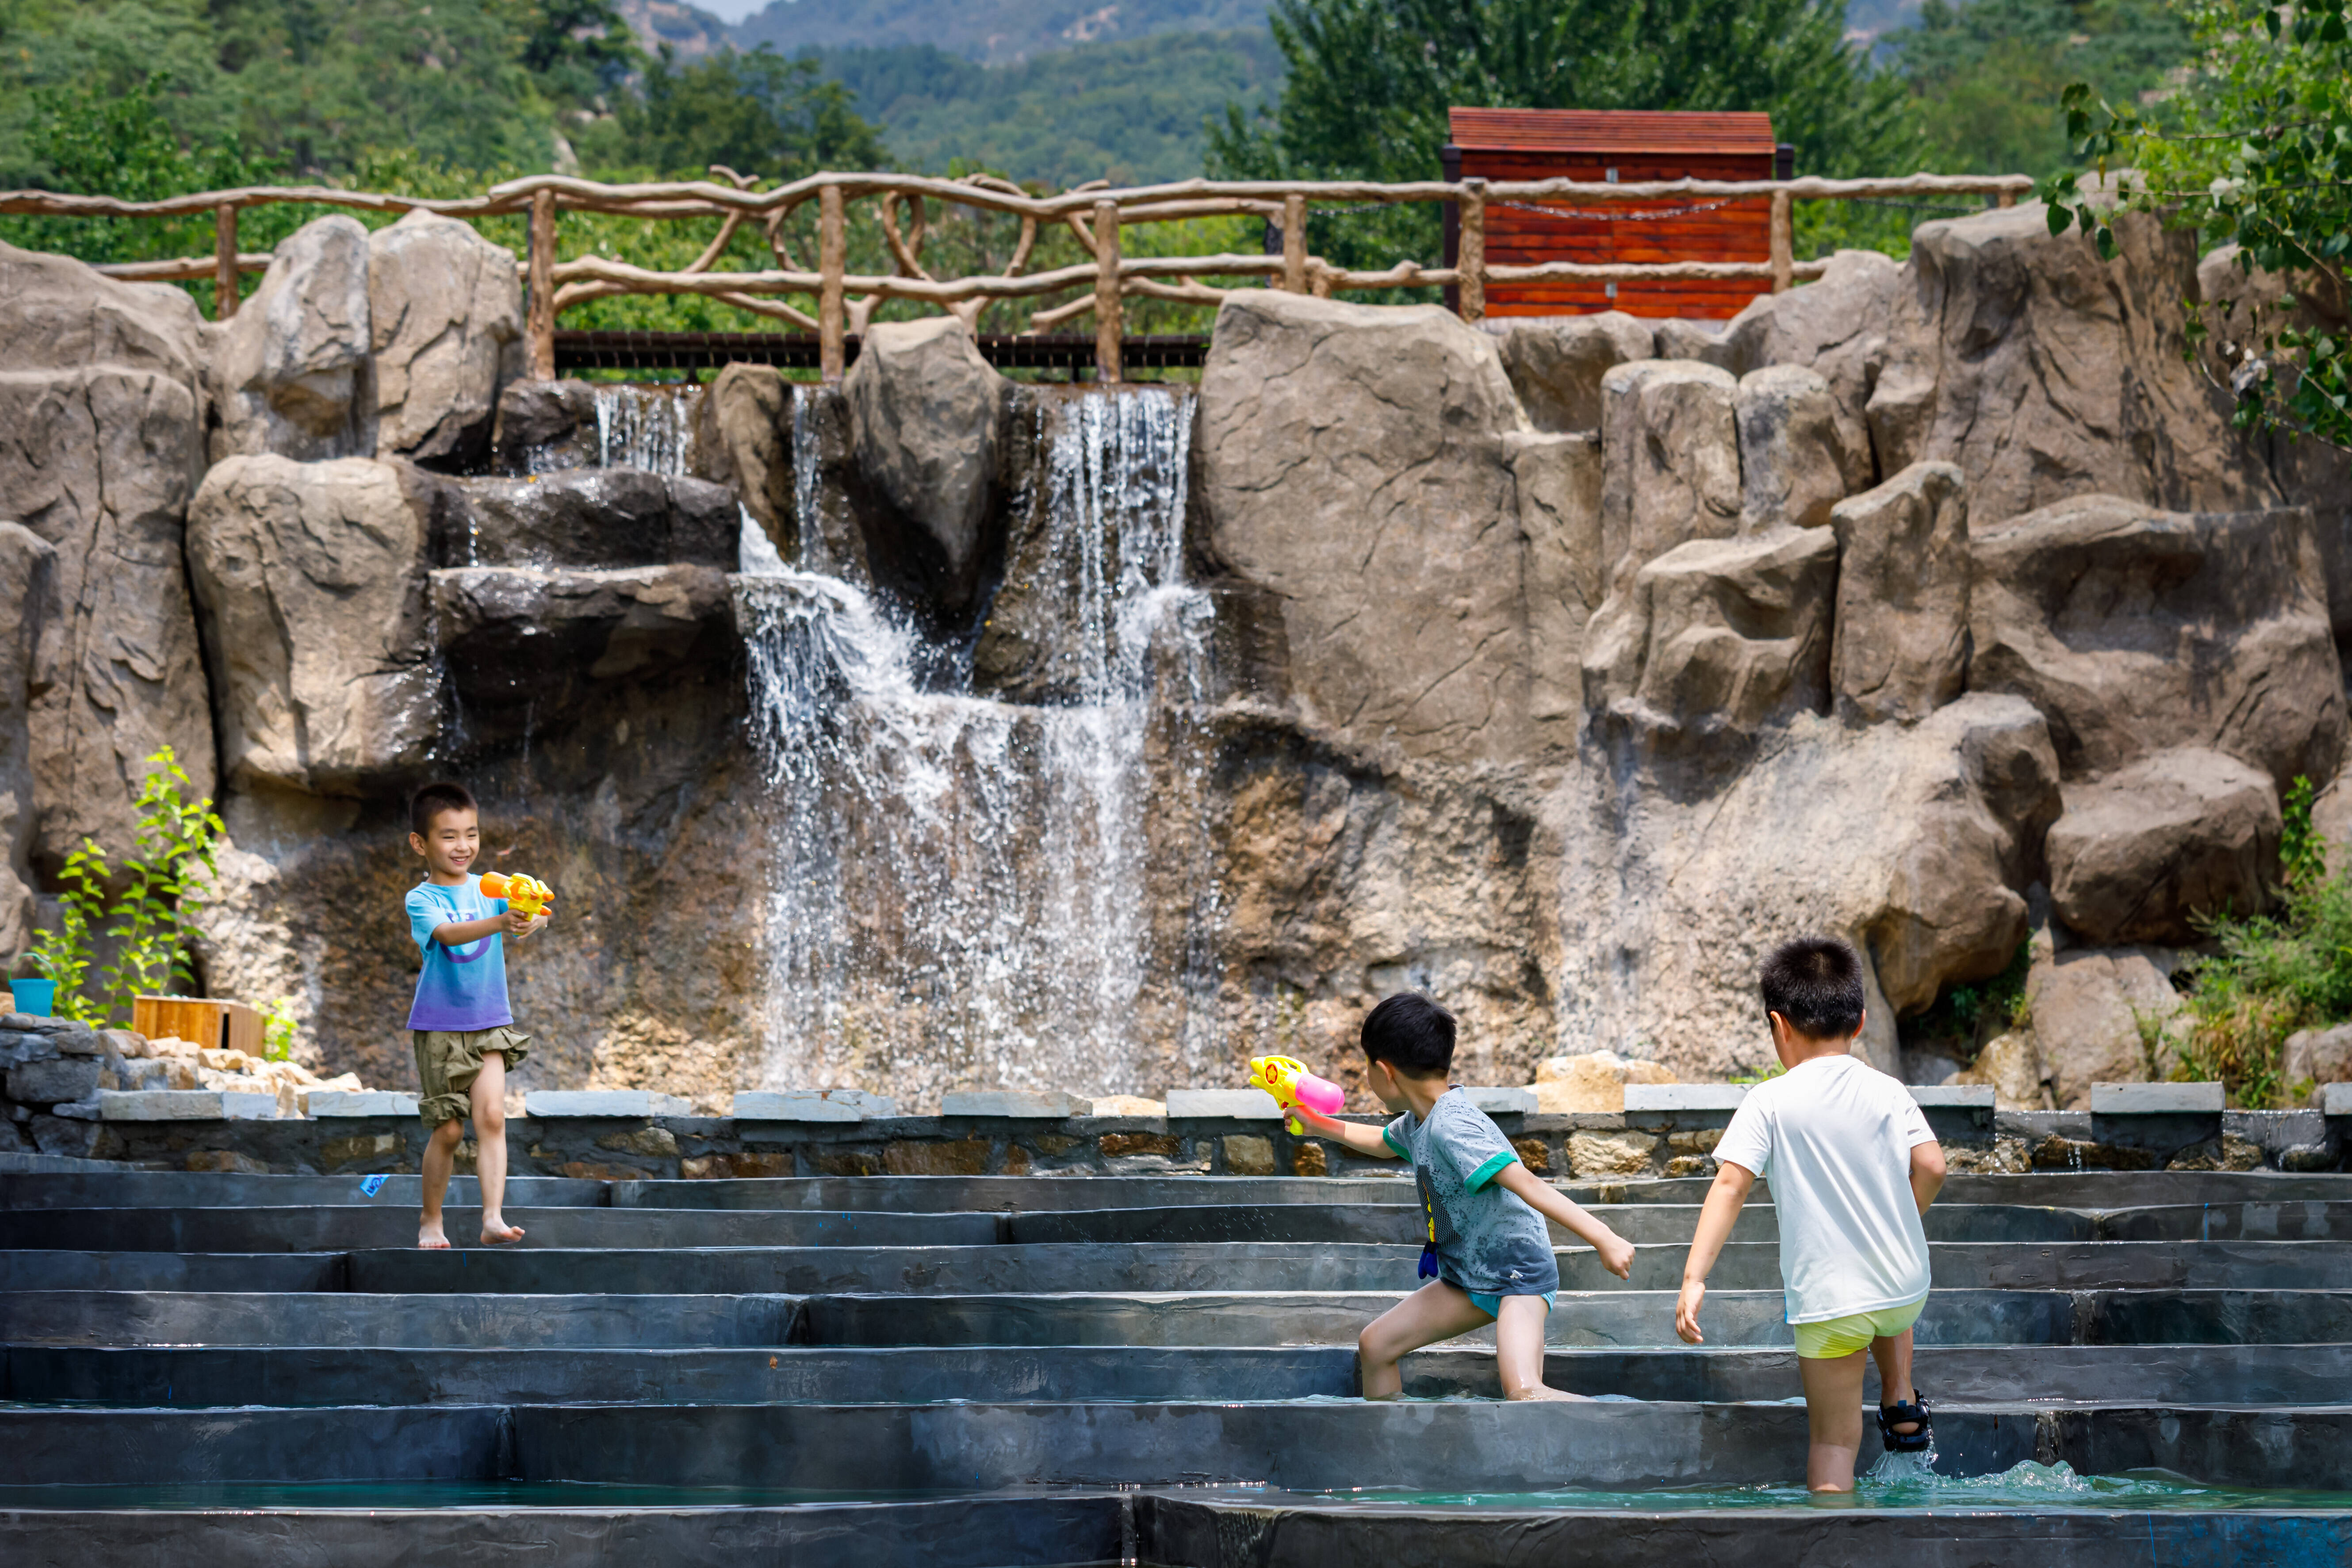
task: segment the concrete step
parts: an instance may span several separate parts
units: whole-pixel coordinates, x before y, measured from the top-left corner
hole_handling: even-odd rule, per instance
[[[922,1405],[949,1401],[1256,1401],[1353,1397],[1360,1392],[1354,1347],[1133,1347],[1102,1346],[902,1348],[454,1348],[329,1346],[114,1348],[18,1345],[0,1348],[0,1398],[22,1404],[129,1406],[299,1406],[366,1405],[863,1403]],[[2339,1396],[2352,1370],[2352,1346],[2104,1347],[1922,1347],[1914,1377],[1939,1405],[2032,1404],[2046,1408],[2147,1403],[2284,1408]],[[1802,1388],[1793,1349],[1555,1350],[1547,1356],[1547,1381],[1564,1391],[1664,1402],[1785,1401]],[[1449,1345],[1416,1353],[1404,1363],[1405,1394],[1419,1398],[1500,1398],[1493,1350]]]
[[[421,1178],[415,1175],[386,1175],[373,1197],[362,1193],[362,1175],[314,1176],[146,1171],[120,1167],[109,1172],[0,1173],[0,1209],[235,1207],[362,1204],[415,1210],[421,1202]],[[518,1176],[509,1181],[507,1201],[512,1206],[535,1208],[605,1206],[613,1183],[572,1178]],[[454,1207],[479,1208],[478,1184],[470,1174],[451,1179],[446,1201]]]
[[[785,1487],[842,1492],[1235,1482],[1310,1490],[1363,1488],[1481,1492],[1776,1484],[1802,1474],[1807,1428],[1801,1405],[1519,1404],[1477,1400],[1378,1404],[1338,1399],[1262,1403],[1050,1402],[912,1405],[524,1405],[172,1410],[0,1409],[0,1450],[12,1456],[19,1486],[530,1479],[661,1487]],[[2330,1491],[2352,1488],[2352,1406],[2238,1410],[2146,1404],[2081,1409],[1947,1404],[1935,1415],[1941,1473],[1989,1475],[2036,1458],[2105,1476],[2150,1468],[2221,1485]],[[1861,1464],[1878,1457],[1874,1428],[1866,1426]]]

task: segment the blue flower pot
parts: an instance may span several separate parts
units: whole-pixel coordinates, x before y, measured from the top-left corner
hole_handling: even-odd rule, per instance
[[[16,979],[9,982],[13,996],[13,1009],[19,1014],[46,1016],[53,1013],[55,984],[52,980],[44,979]]]

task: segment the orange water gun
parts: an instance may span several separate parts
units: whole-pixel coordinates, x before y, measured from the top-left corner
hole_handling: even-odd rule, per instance
[[[1294,1136],[1303,1135],[1305,1128],[1294,1112],[1301,1106],[1326,1117],[1337,1116],[1345,1106],[1345,1091],[1340,1086],[1310,1073],[1302,1062],[1284,1056],[1265,1056],[1250,1058],[1248,1082],[1272,1096],[1286,1113],[1287,1128]]]
[[[547,885],[526,874],[505,874],[487,871],[480,878],[481,889],[485,897],[506,900],[511,911],[528,920],[537,918],[551,907],[553,893]]]

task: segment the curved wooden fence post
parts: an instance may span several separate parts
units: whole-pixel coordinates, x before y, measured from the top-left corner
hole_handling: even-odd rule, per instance
[[[554,344],[555,291],[553,279],[557,245],[556,196],[551,190],[533,192],[529,231],[529,284],[527,315],[530,377],[549,382],[556,377]]]
[[[1304,294],[1308,292],[1306,263],[1307,255],[1307,200],[1303,195],[1293,194],[1286,196],[1283,235],[1284,289],[1291,293]]]
[[[1122,381],[1122,314],[1120,300],[1121,240],[1118,204],[1101,200],[1094,205],[1096,262],[1095,299],[1097,323],[1097,383],[1110,384]]]
[[[1486,181],[1473,177],[1462,181],[1458,209],[1457,296],[1461,320],[1475,324],[1485,317],[1486,252],[1485,213]]]
[[[236,314],[240,298],[237,232],[237,211],[234,204],[222,204],[215,209],[215,247],[214,261],[214,278],[215,289],[215,321],[227,321]]]
[[[1776,294],[1788,291],[1793,283],[1792,197],[1787,189],[1774,191],[1771,200],[1769,225],[1769,256],[1771,269],[1771,291]]]
[[[845,371],[845,302],[846,229],[845,199],[839,184],[826,184],[820,192],[819,289],[820,366],[823,381],[829,383],[840,382]]]

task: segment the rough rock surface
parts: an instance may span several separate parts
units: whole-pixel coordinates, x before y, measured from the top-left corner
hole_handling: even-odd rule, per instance
[[[1988,531],[1979,498],[1971,494],[1971,689],[2018,692],[2044,711],[2069,776],[2113,770],[2159,749],[2203,745],[2267,772],[2281,789],[2297,774],[2332,778],[2347,733],[2343,681],[2327,622],[2321,563],[2307,514],[2299,509],[2229,514],[2170,514],[2110,496],[2092,496],[2048,507]]]
[[[2097,781],[2066,785],[2064,811],[2047,838],[2053,912],[2093,946],[2199,941],[2195,917],[2261,910],[2275,880],[2282,824],[2278,798],[2267,775],[2217,752],[2186,747],[2158,753]]]
[[[33,929],[36,882],[31,862],[36,815],[31,722],[32,705],[47,690],[54,679],[55,641],[62,629],[55,548],[18,523],[0,521],[0,953],[16,953],[29,944]]]
[[[2124,948],[2113,950],[2078,949],[2038,955],[2028,980],[2027,996],[2041,1067],[2057,1110],[2086,1110],[2094,1082],[2147,1082],[2152,1075],[2149,1056],[2154,1036],[2183,1005],[2169,981],[2173,955],[2158,949]]]
[[[371,365],[372,345],[368,233],[353,217],[335,215],[313,220],[280,243],[260,285],[220,334],[212,365],[221,416],[211,443],[213,459],[268,453],[307,460],[373,453],[376,424]]]
[[[1742,500],[1736,415],[1737,382],[1719,368],[1686,361],[1656,361],[1621,365],[1602,376],[1602,556],[1614,591],[1635,568],[1689,541],[1728,538],[1738,529]]]
[[[866,331],[857,360],[843,382],[858,465],[881,497],[932,557],[933,598],[951,609],[969,604],[986,563],[991,492],[999,460],[1000,430],[1008,383],[982,359],[969,330],[952,316],[877,325]]]
[[[1968,674],[1971,562],[1969,552],[1969,511],[1960,471],[1953,465],[1920,462],[1873,489],[1840,502],[1831,513],[1840,552],[1831,680],[1839,714],[1853,722],[1917,720],[1960,695]]]
[[[696,422],[699,476],[730,487],[787,563],[798,558],[797,520],[790,446],[793,422],[792,387],[771,367],[731,363],[712,382],[697,406]],[[553,427],[553,419],[527,420],[525,410],[517,410],[518,428]]]
[[[478,479],[434,481],[434,563],[445,566],[648,566],[677,563],[737,569],[741,534],[735,494],[722,485],[689,478],[667,479],[630,468],[564,470],[534,479]]]
[[[1537,430],[1549,433],[1598,431],[1601,422],[1601,380],[1614,366],[1653,357],[1654,331],[1651,323],[1614,310],[1592,315],[1532,320],[1502,320],[1498,335],[1503,365],[1528,416]]]
[[[1839,453],[1849,466],[1844,474],[1848,492],[1858,491],[1905,465],[1874,454],[1871,419],[1865,414],[1877,384],[1897,303],[1912,279],[1902,265],[1879,252],[1843,250],[1834,254],[1822,279],[1782,294],[1760,294],[1714,338],[1696,347],[1694,356],[1743,377],[1769,365],[1807,367],[1822,377],[1832,395]]]
[[[1832,604],[1837,578],[1838,542],[1827,530],[1783,529],[1769,534],[1729,540],[1692,540],[1641,567],[1625,591],[1613,596],[1592,619],[1585,649],[1584,683],[1588,707],[1658,755],[1686,759],[1704,773],[1717,774],[1744,758],[1744,745],[1766,727],[1827,708]]]
[[[1855,466],[1843,452],[1834,404],[1826,382],[1812,369],[1796,365],[1775,365],[1748,373],[1738,384],[1735,407],[1743,490],[1741,531],[1754,534],[1784,526],[1812,528],[1829,525],[1832,508],[1848,494],[1847,475]]]
[[[266,783],[321,795],[358,793],[375,776],[423,763],[440,729],[439,677],[425,620],[426,506],[411,478],[394,465],[359,458],[310,464],[262,456],[231,458],[213,468],[191,506],[188,551],[192,578],[205,622],[222,758],[231,784],[248,788]]]
[[[2010,1031],[1986,1042],[1970,1066],[1953,1076],[1952,1084],[1993,1087],[1997,1110],[2037,1110],[2048,1109],[2042,1069],[2033,1037],[2030,1031]]]
[[[1534,1084],[1539,1113],[1622,1113],[1624,1106],[1624,1086],[1630,1083],[1658,1084],[1677,1082],[1673,1072],[1659,1063],[1623,1058],[1606,1050],[1547,1058],[1538,1063]]]
[[[2290,1088],[2306,1080],[2318,1084],[2352,1081],[2352,1025],[2339,1025],[2325,1029],[2308,1029],[2296,1032],[2287,1039],[2281,1058],[2281,1077]]]
[[[1526,547],[1525,579],[1531,662],[1528,703],[1529,720],[1540,728],[1574,727],[1583,708],[1581,673],[1573,651],[1580,649],[1591,617],[1606,596],[1606,563],[1602,560],[1601,516],[1601,456],[1599,433],[1541,434],[1507,433],[1503,443],[1517,490],[1518,521]]]
[[[2019,893],[2059,800],[2057,765],[2042,718],[2020,699],[1970,694],[1916,724],[1853,731],[1809,715],[1772,740],[1745,771],[1707,797],[1678,801],[1643,785],[1587,779],[1554,830],[1563,843],[1561,1037],[1655,1057],[1688,1079],[1752,1069],[1769,1061],[1769,1040],[1757,1026],[1752,979],[1764,952],[1780,938],[1806,930],[1836,932],[1856,941],[1872,968],[1865,1052],[1882,1070],[1896,1070],[1895,1016],[1923,1010],[1945,984],[1995,975],[2010,962],[2026,931],[2026,901]]]
[[[482,237],[466,223],[417,209],[369,237],[366,274],[377,423],[377,453],[436,464],[478,458],[489,437],[502,377],[515,373],[522,328],[522,290],[512,253]]]
[[[1529,748],[1529,662],[1556,654],[1529,647],[1523,542],[1505,435],[1526,427],[1491,337],[1439,309],[1357,306],[1266,290],[1233,293],[1222,308],[1200,392],[1201,497],[1210,552],[1226,571],[1278,599],[1297,700],[1310,725],[1366,742],[1391,741],[1410,755],[1524,755]]]
[[[204,326],[188,295],[172,287],[109,281],[76,261],[0,247],[0,518],[19,522],[55,548],[60,621],[54,685],[36,701],[32,719],[36,864],[51,872],[86,835],[119,851],[131,844],[144,759],[163,745],[173,746],[199,791],[214,787],[214,742],[183,554],[185,508],[205,465]]]

